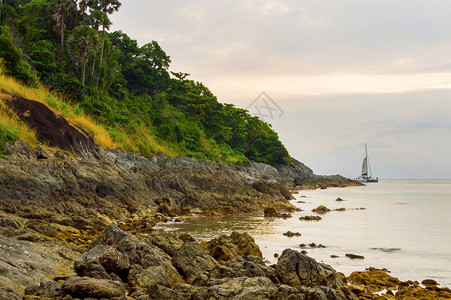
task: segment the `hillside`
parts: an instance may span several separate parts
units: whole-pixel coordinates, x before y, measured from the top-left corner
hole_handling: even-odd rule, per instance
[[[155,40],[141,46],[124,32],[108,32],[110,24],[109,16],[120,8],[120,1],[78,1],[70,0],[58,1],[50,0],[14,1],[2,1],[0,19],[0,55],[4,75],[11,76],[28,88],[9,86],[3,82],[0,87],[3,93],[15,94],[17,90],[29,92],[33,95],[18,94],[28,99],[35,100],[45,104],[88,132],[97,143],[106,148],[120,148],[126,151],[139,152],[147,156],[159,153],[171,156],[179,155],[222,162],[252,161],[273,164],[290,164],[290,159],[287,151],[270,125],[251,115],[245,110],[220,102],[208,88],[201,83],[188,79],[188,73],[170,71],[171,59]],[[2,81],[11,81],[2,76]]]

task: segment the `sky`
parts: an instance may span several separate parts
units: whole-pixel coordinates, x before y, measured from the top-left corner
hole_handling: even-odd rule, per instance
[[[450,178],[451,150],[451,1],[421,0],[345,0],[341,1],[311,0],[225,0],[221,1],[201,0],[123,0],[121,9],[112,15],[112,30],[122,30],[141,45],[156,40],[171,58],[171,71],[189,73],[191,79],[202,82],[223,102],[247,109],[271,124],[292,156],[303,162],[318,174],[340,174],[353,178],[359,176],[364,155],[364,142],[368,144],[369,157],[373,175],[382,178]]]

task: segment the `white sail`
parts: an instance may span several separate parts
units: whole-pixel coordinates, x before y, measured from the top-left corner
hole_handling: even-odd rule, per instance
[[[362,175],[364,176],[368,175],[368,170],[367,157],[365,157],[362,163]]]

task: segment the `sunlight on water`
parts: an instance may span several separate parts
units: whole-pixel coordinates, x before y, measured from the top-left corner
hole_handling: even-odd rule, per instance
[[[246,232],[253,236],[260,247],[266,259],[275,264],[274,253],[282,254],[283,249],[290,248],[300,251],[299,244],[323,244],[327,248],[305,248],[309,255],[332,266],[347,275],[356,270],[362,270],[368,267],[386,268],[391,271],[391,275],[403,280],[422,280],[426,278],[434,278],[443,286],[451,287],[451,219],[448,215],[451,211],[451,180],[388,180],[362,187],[332,188],[325,190],[301,191],[291,203],[305,211],[294,213],[291,219],[264,218],[262,214],[247,214],[214,218],[200,217],[187,218],[184,223],[169,223],[160,225],[163,229],[188,232],[198,239],[206,240],[235,231]],[[320,205],[324,205],[330,209],[345,208],[347,211],[332,211],[323,215],[321,221],[300,221],[299,216],[317,215],[310,210]],[[366,258],[362,260],[352,260],[344,256],[347,252],[362,255]],[[301,237],[287,237],[282,234],[288,230],[302,233]],[[338,196],[346,201],[336,202]],[[330,255],[338,255],[338,258],[331,258]]]

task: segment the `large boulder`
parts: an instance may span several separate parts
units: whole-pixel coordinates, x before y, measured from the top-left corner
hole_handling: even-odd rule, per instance
[[[124,254],[118,251],[114,246],[104,245],[98,245],[83,254],[74,261],[74,268],[79,276],[87,276],[95,278],[112,279],[126,278],[128,274],[128,270],[130,269],[130,262],[127,254]]]
[[[245,299],[249,300],[260,299],[280,299],[278,294],[279,288],[271,280],[266,277],[239,277],[235,278],[226,278],[211,281],[207,287],[203,287],[194,293],[193,298],[196,299]]]
[[[237,246],[239,255],[245,255],[243,256],[251,255],[261,257],[263,257],[261,251],[259,247],[255,242],[255,241],[249,234],[245,233],[243,233],[233,232],[230,236],[233,241]]]
[[[286,249],[278,259],[278,262],[275,268],[276,275],[282,283],[293,287],[299,290],[307,288],[325,287],[326,289],[322,288],[320,292],[315,290],[315,293],[326,293],[328,296],[333,294],[335,298],[330,299],[347,299],[345,294],[353,295],[344,287],[341,277],[331,266],[325,264],[319,263],[315,260],[297,251],[290,249]],[[335,294],[340,296],[335,297]]]
[[[149,236],[148,239],[151,243],[155,245],[161,249],[166,253],[171,256],[171,257],[175,255],[177,251],[183,244],[183,240],[176,235],[176,234],[169,232],[161,232],[163,233],[154,234]]]
[[[171,264],[171,257],[162,250],[154,245],[150,242],[139,238],[127,232],[122,230],[117,225],[109,225],[90,245],[91,249],[99,245],[113,245],[120,252],[127,255],[130,261],[130,264],[137,264],[145,268],[152,266],[157,266],[163,264]]]
[[[72,276],[66,279],[62,287],[64,292],[76,297],[87,298],[103,298],[112,299],[110,298],[125,296],[126,289],[124,284],[122,282],[103,279],[99,279],[87,277]]]
[[[101,255],[98,261],[105,270],[112,272],[121,276],[126,274],[127,279],[132,286],[140,287],[146,289],[156,284],[171,286],[177,282],[183,282],[183,279],[176,269],[172,264],[172,260],[170,256],[149,241],[140,238],[122,230],[115,225],[109,225],[90,245],[92,252],[96,247],[101,251],[105,245],[111,245],[119,252],[114,255]],[[96,252],[93,253],[92,257],[96,257]],[[128,258],[130,264],[126,263]],[[98,272],[97,268],[94,272]]]
[[[225,263],[225,262],[238,256],[239,252],[238,246],[234,242],[230,236],[222,235],[217,238],[211,240],[202,244],[210,253],[211,256],[221,263]]]
[[[217,263],[214,258],[210,256],[209,252],[198,243],[194,241],[185,241],[183,245],[173,257],[173,265],[179,270],[182,275],[186,278],[206,272],[208,273],[216,267]]]

